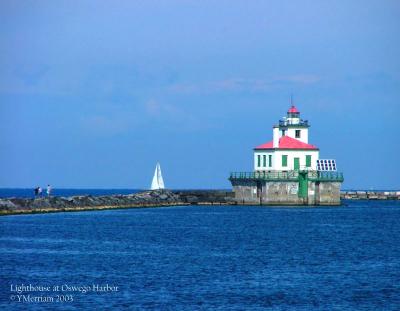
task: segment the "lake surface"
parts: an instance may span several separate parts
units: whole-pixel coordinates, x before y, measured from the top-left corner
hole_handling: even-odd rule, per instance
[[[386,310],[398,310],[400,305],[400,202],[370,201],[344,201],[347,206],[320,208],[301,208],[234,206],[194,206],[44,214],[0,217],[0,235],[1,273],[0,310],[119,310]],[[54,301],[19,302],[15,288],[22,285],[51,287],[51,292],[26,291],[20,295],[35,297],[53,297]],[[117,291],[99,291],[105,283]],[[74,300],[65,302],[56,302],[57,295]],[[59,285],[59,291],[52,290]]]

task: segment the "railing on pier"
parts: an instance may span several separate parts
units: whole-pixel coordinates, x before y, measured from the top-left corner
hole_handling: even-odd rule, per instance
[[[311,176],[309,178],[310,180],[323,181],[334,181],[343,182],[344,180],[343,173],[335,171],[318,171],[318,174],[316,178]]]
[[[276,171],[271,172],[261,171],[257,171],[253,172],[232,172],[230,175],[230,179],[242,179],[263,180],[297,180],[298,178],[298,171]]]
[[[297,181],[299,178],[299,173],[307,173],[307,179],[311,181],[331,181],[344,182],[343,173],[332,171],[323,171],[299,170],[293,170],[289,171],[266,171],[244,172],[231,172],[229,179],[232,180],[237,180],[241,179],[254,180],[277,181]]]

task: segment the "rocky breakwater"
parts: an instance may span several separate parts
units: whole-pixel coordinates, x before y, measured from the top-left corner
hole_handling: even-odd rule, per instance
[[[218,190],[176,190],[172,192],[177,195],[184,204],[189,204],[193,205],[197,204],[201,205],[228,204],[237,204],[234,197],[234,192],[230,191]]]
[[[127,195],[119,195],[97,196],[86,195],[82,196],[62,197],[23,198],[14,198],[0,199],[0,215],[22,214],[33,213],[58,212],[68,211],[97,210],[118,208],[149,207],[178,205],[201,204],[205,205],[212,204],[234,204],[233,196],[230,192],[218,191],[180,191],[159,190],[155,191],[148,191]]]
[[[342,191],[341,194],[341,199],[360,200],[400,200],[400,191]]]

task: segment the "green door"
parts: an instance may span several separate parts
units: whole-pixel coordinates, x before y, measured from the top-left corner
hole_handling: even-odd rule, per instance
[[[298,196],[302,198],[306,198],[308,195],[308,179],[307,172],[299,172],[299,187]]]
[[[300,163],[299,158],[294,158],[294,170],[299,170],[300,168]]]

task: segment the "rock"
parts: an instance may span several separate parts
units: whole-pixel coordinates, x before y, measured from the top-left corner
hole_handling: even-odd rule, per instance
[[[0,208],[3,209],[13,209],[17,208],[17,204],[16,206],[12,201],[5,199],[0,199]]]

